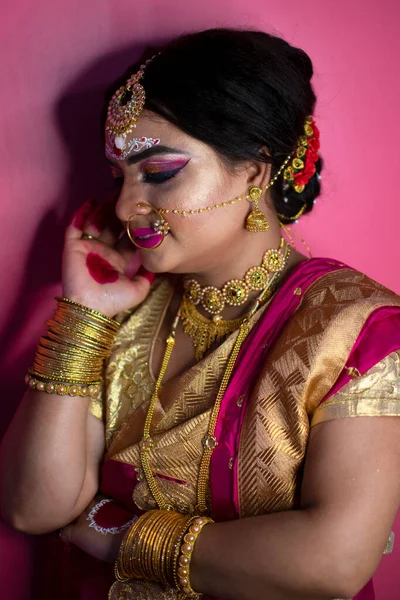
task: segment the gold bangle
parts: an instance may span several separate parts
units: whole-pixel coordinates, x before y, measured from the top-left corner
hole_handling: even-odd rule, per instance
[[[147,512],[134,523],[124,538],[119,551],[115,567],[115,575],[119,581],[125,581],[133,579],[142,579],[159,582],[167,585],[174,586],[176,566],[177,558],[183,537],[194,517],[182,515],[173,511],[155,509]]]
[[[61,304],[65,303],[73,306],[78,308],[82,310],[86,313],[88,313],[92,315],[98,319],[103,321],[111,325],[119,327],[120,323],[114,319],[107,316],[100,312],[81,304],[67,298],[63,297],[56,296],[55,299]]]
[[[31,389],[61,395],[79,396],[83,397],[97,394],[99,390],[103,371],[104,359],[108,357],[120,325],[117,321],[89,308],[64,298],[56,297],[58,302],[53,318],[47,321],[48,330],[46,336],[41,336],[32,367],[28,372],[26,380]]]

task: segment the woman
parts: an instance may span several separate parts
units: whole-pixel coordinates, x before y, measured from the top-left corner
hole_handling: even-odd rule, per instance
[[[112,92],[105,124],[106,155],[119,188],[118,197],[98,208],[89,202],[75,216],[67,230],[63,266],[63,292],[26,380],[29,386],[2,446],[2,504],[4,516],[19,530],[38,534],[62,528],[62,538],[102,562],[93,563],[93,586],[104,583],[95,598],[111,598],[168,598],[204,596],[237,600],[259,598],[271,600],[353,598],[374,599],[371,578],[387,545],[399,503],[400,393],[400,298],[374,281],[335,260],[304,258],[282,238],[282,226],[310,212],[320,189],[319,132],[313,116],[315,96],[310,83],[313,67],[306,53],[264,32],[217,29],[183,36],[131,71]]]

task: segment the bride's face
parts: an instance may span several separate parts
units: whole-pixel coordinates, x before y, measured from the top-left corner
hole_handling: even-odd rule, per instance
[[[116,214],[125,227],[130,217],[131,232],[138,228],[149,228],[157,218],[156,210],[165,209],[191,210],[207,207],[245,195],[249,186],[257,176],[252,166],[243,166],[234,169],[223,162],[214,150],[207,145],[186,134],[161,117],[144,110],[138,120],[136,128],[126,138],[127,146],[133,138],[153,138],[161,141],[149,149],[131,150],[125,160],[118,160],[108,153],[107,158],[112,164],[113,175],[120,187],[119,197],[116,206]],[[200,273],[214,268],[219,261],[226,262],[230,255],[234,259],[238,245],[243,248],[247,236],[251,235],[244,228],[245,219],[250,209],[246,199],[227,207],[217,208],[200,214],[184,216],[171,213],[163,215],[171,228],[160,246],[144,250],[139,249],[142,262],[147,269],[156,272],[185,273]]]

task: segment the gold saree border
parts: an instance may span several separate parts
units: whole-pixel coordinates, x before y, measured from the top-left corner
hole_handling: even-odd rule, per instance
[[[385,306],[400,306],[400,298],[365,275],[351,269],[344,269],[321,276],[307,290],[298,309],[287,324],[267,357],[265,367],[262,371],[249,399],[240,435],[238,465],[238,497],[240,517],[289,510],[300,505],[302,471],[310,430],[310,422],[318,406],[334,384],[345,365],[351,350],[368,317],[378,308]]]

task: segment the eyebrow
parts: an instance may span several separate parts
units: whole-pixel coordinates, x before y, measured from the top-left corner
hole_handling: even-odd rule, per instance
[[[128,156],[125,161],[127,165],[134,164],[143,160],[153,155],[164,154],[177,154],[184,155],[188,153],[175,148],[161,145],[158,145],[151,148],[144,150],[137,154]],[[113,166],[118,166],[118,163],[108,158],[105,159]]]

